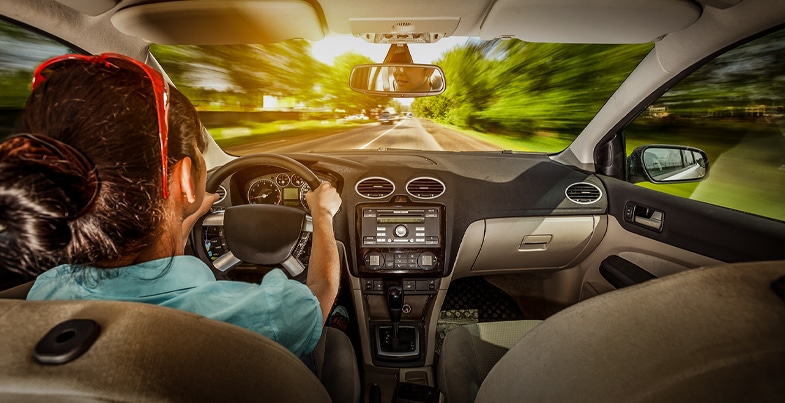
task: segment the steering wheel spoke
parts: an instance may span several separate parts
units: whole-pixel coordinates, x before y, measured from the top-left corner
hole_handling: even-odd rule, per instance
[[[231,251],[227,251],[227,252],[220,256],[219,258],[212,262],[215,268],[220,272],[224,273],[230,270],[242,262],[242,260],[238,259]]]
[[[304,264],[298,259],[291,255],[289,255],[285,261],[281,262],[281,266],[291,277],[295,277],[299,275],[304,272],[306,268]]]
[[[205,215],[202,224],[203,226],[224,227],[224,211],[219,211],[217,212],[212,212]]]

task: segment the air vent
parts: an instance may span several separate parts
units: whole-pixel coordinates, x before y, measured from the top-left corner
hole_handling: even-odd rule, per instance
[[[219,199],[215,202],[213,203],[214,205],[219,203],[223,201],[225,198],[227,193],[226,189],[222,186],[220,186],[216,189],[215,193],[219,195]]]
[[[568,186],[565,192],[567,198],[572,201],[579,204],[590,204],[596,202],[601,198],[602,194],[601,190],[596,185],[585,182],[580,182]]]
[[[389,196],[394,193],[395,188],[394,184],[388,179],[380,177],[369,177],[358,182],[355,187],[357,193],[364,197],[372,199],[379,199]]]
[[[412,180],[407,183],[406,188],[407,192],[414,197],[422,199],[432,199],[441,196],[445,191],[445,187],[444,183],[434,178],[426,177],[420,177]]]

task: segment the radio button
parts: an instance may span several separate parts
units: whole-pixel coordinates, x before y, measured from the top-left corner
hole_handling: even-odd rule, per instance
[[[405,237],[407,234],[408,236],[408,230],[406,226],[403,225],[399,225],[395,227],[394,232],[397,237]]]
[[[394,258],[392,254],[385,254],[385,269],[392,269],[395,267],[394,264]]]

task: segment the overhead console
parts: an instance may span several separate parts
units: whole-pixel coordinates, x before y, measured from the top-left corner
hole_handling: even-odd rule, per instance
[[[440,277],[444,275],[445,226],[444,221],[444,206],[436,204],[361,204],[356,207],[357,221],[357,237],[359,244],[357,260],[360,277],[393,274],[412,276]]]

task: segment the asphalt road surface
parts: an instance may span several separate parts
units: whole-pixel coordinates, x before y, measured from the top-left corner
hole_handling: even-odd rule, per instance
[[[327,136],[313,135],[300,135],[287,139],[280,139],[247,144],[226,150],[239,155],[267,152],[285,153],[292,152],[320,152],[363,149],[368,150],[389,148],[423,150],[452,151],[484,151],[501,150],[501,148],[466,136],[461,133],[439,126],[429,121],[412,118],[406,118],[395,122],[391,125],[382,125],[378,123],[372,123],[340,133]]]

